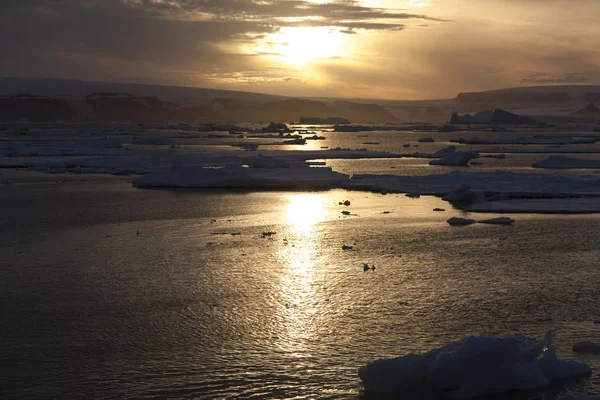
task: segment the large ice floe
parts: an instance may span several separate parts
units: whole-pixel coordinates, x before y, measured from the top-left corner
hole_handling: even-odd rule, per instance
[[[587,160],[557,155],[546,158],[547,159],[534,163],[532,166],[536,168],[561,169],[600,169],[600,160]]]
[[[559,197],[592,195],[596,196],[600,195],[600,178],[593,176],[573,176],[551,175],[505,172],[501,171],[490,172],[454,171],[447,174],[437,175],[414,176],[356,174],[352,176],[352,182],[350,186],[378,192],[384,189],[391,193],[398,193],[419,192],[423,195],[430,195],[445,196],[463,185],[469,186],[476,191],[483,192],[489,199],[498,194],[513,197]]]
[[[218,168],[192,167],[182,167],[176,163],[169,171],[150,174],[133,179],[133,185],[137,187],[177,187],[200,188],[241,188],[264,189],[328,189],[339,187],[343,182],[348,180],[348,176],[340,173],[334,172],[329,168],[312,168],[305,164],[289,164],[282,160],[272,159],[261,157],[249,164],[247,168],[240,166],[234,166]]]
[[[381,393],[396,393],[411,392],[436,393],[450,398],[467,399],[486,395],[516,391],[527,391],[543,389],[552,384],[569,379],[588,376],[591,372],[590,367],[581,362],[558,359],[555,350],[551,346],[551,335],[547,333],[545,341],[528,339],[521,335],[499,337],[495,336],[471,336],[460,341],[448,344],[423,354],[412,354],[390,359],[381,359],[368,364],[359,369],[358,373],[366,392]]]
[[[549,135],[543,135],[543,136],[503,138],[494,137],[486,138],[480,138],[476,137],[472,138],[462,138],[458,139],[458,143],[465,144],[500,144],[523,145],[557,145],[580,144],[591,144],[595,143],[599,140],[594,137],[579,137],[571,135],[557,135],[553,136]]]

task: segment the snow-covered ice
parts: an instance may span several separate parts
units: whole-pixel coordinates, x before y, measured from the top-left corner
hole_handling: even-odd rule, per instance
[[[465,210],[473,212],[502,213],[534,213],[557,214],[577,214],[600,213],[600,197],[588,197],[570,198],[566,198],[542,198],[538,199],[532,198],[523,198],[504,200],[482,202],[465,207]]]
[[[307,168],[248,168],[236,167],[212,168],[190,167],[164,172],[154,173],[133,179],[133,185],[137,187],[177,187],[200,188],[242,188],[265,189],[328,189],[339,187],[343,181],[348,180],[348,176],[335,172],[328,168]]]
[[[546,342],[527,339],[521,335],[500,337],[494,336],[476,336],[468,337],[459,342],[451,343],[423,354],[411,354],[391,359],[380,359],[360,368],[358,373],[366,392],[385,393],[400,393],[408,391],[431,391],[440,392],[448,397],[464,399],[499,393],[540,389],[565,379],[588,376],[592,371],[586,364],[575,361],[565,361],[557,358],[554,348],[550,347],[545,351]]]

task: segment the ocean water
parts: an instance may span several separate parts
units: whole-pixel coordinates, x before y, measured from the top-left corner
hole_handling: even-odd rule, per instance
[[[374,398],[361,392],[357,369],[371,360],[427,350],[468,335],[523,333],[540,338],[547,329],[557,328],[556,348],[561,358],[587,361],[597,372],[600,357],[572,354],[570,345],[581,340],[600,341],[600,328],[591,322],[600,317],[600,216],[517,215],[514,226],[473,226],[453,229],[444,221],[451,216],[485,217],[456,210],[436,197],[409,198],[402,196],[336,190],[327,192],[262,192],[135,189],[122,177],[83,181],[58,177],[54,180],[23,181],[0,188],[3,228],[0,232],[1,399],[57,398],[66,399],[200,398]],[[600,378],[596,372],[590,378],[545,392],[523,395],[523,399],[552,399],[567,389],[599,394]],[[375,272],[363,272],[362,263],[376,264]],[[350,208],[337,204],[350,199]],[[435,207],[445,208],[446,212],[432,212]],[[343,252],[343,244],[355,247]]]

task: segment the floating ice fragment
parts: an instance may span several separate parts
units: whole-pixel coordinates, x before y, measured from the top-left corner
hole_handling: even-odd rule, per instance
[[[513,224],[516,220],[506,217],[497,217],[499,218],[487,219],[478,221],[476,222],[486,224],[501,225],[509,225]]]
[[[477,223],[476,222],[476,221],[472,219],[468,219],[456,217],[453,217],[449,219],[448,218],[447,223],[452,226],[466,226]]]

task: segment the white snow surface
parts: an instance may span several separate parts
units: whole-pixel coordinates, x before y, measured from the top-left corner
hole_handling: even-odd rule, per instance
[[[423,195],[432,195],[445,196],[463,184],[469,186],[474,190],[494,194],[504,194],[514,197],[549,197],[582,196],[586,195],[600,196],[600,178],[593,176],[570,176],[517,173],[500,171],[494,172],[483,172],[456,171],[441,175],[411,176],[357,174],[352,176],[352,181],[345,188],[369,190],[376,192],[384,189],[391,193],[398,193],[419,192]]]
[[[441,392],[451,398],[467,399],[497,393],[540,389],[562,380],[586,376],[591,373],[589,366],[580,362],[559,360],[551,347],[544,352],[545,342],[527,339],[521,335],[499,337],[495,336],[476,336],[468,337],[459,342],[451,343],[423,354],[411,354],[391,359],[380,359],[360,368],[358,373],[366,392],[385,393],[400,393],[408,391],[432,391]]]
[[[337,187],[344,181],[348,180],[348,176],[333,171],[329,168],[312,168],[308,167],[302,168],[245,168],[237,167],[212,168],[190,167],[180,169],[176,168],[168,172],[161,172],[138,177],[133,180],[133,185],[137,187],[175,187],[198,188],[241,188],[264,189],[329,189]]]

